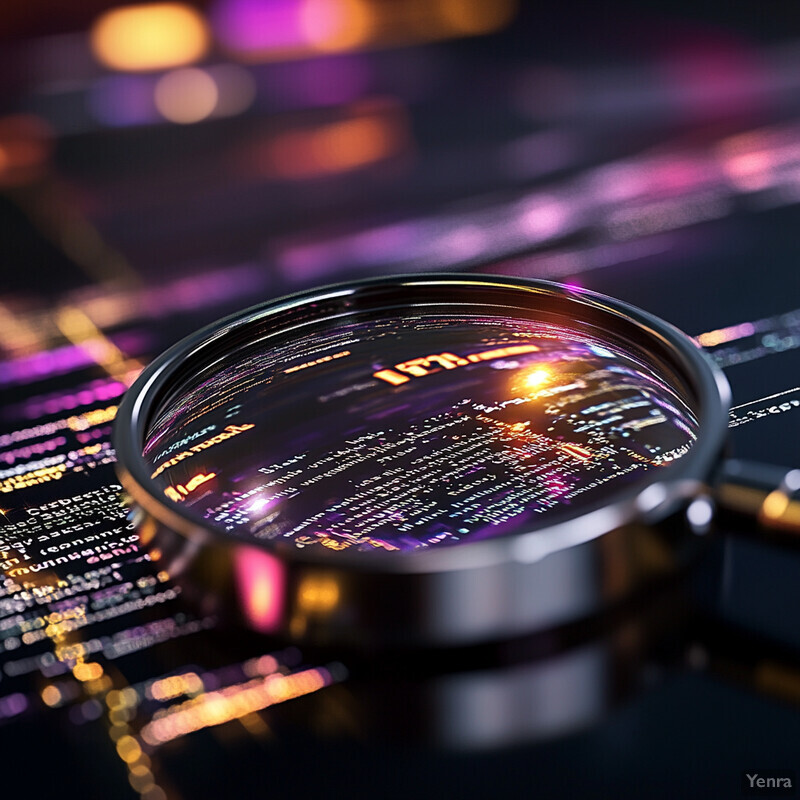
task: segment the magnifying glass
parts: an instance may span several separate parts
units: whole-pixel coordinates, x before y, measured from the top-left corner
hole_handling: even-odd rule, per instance
[[[728,382],[687,335],[646,312],[596,293],[541,281],[452,274],[384,278],[328,287],[256,306],[209,326],[172,347],[144,370],[119,407],[114,436],[120,478],[133,504],[141,539],[163,568],[260,631],[309,642],[359,646],[456,645],[523,635],[590,616],[689,565],[713,517],[711,487],[722,463],[729,404]]]

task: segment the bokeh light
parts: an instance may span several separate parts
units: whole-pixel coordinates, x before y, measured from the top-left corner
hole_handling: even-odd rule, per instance
[[[329,0],[306,0],[301,9],[301,28],[307,41],[311,46],[323,51],[335,51],[352,49],[369,40],[375,16],[369,3],[364,0],[338,0],[334,3]]]
[[[297,591],[298,607],[303,613],[323,615],[335,609],[340,599],[340,587],[334,576],[309,576],[302,580]]]
[[[165,74],[157,83],[155,89],[155,104],[161,114],[169,121],[182,124],[189,124],[198,122],[211,116],[217,105],[219,94],[216,82],[205,70],[194,68],[184,68]]]
[[[439,0],[437,4],[439,13],[452,32],[466,35],[487,33],[501,28],[511,20],[516,10],[516,4],[514,0],[463,0]]]
[[[62,701],[62,697],[61,693],[57,687],[51,684],[44,687],[41,692],[42,701],[49,707],[57,707]]]
[[[0,118],[0,187],[17,186],[33,182],[44,174],[52,148],[52,130],[46,121],[36,116],[28,114],[15,114]]]
[[[515,0],[431,0],[395,2],[382,2],[378,0],[218,0],[212,11],[213,28],[222,46],[237,57],[249,61],[268,61],[303,57],[320,53],[348,52],[375,46],[393,46],[489,33],[502,27],[511,20],[517,6]]]
[[[290,52],[303,46],[305,41],[300,22],[301,3],[297,0],[222,0],[214,10],[213,19],[216,35],[223,46],[240,54],[266,54],[272,52]]]
[[[291,131],[275,136],[266,144],[261,153],[259,166],[262,173],[293,180],[314,178],[346,172],[370,165],[398,154],[407,147],[408,135],[404,119],[397,108],[388,106],[369,113],[356,114],[351,118],[318,126],[312,129]]]
[[[280,624],[284,610],[283,593],[286,579],[284,566],[277,558],[263,551],[252,548],[242,548],[235,553],[234,570],[237,588],[244,613],[249,623],[257,630],[264,632],[271,632],[276,630]]]
[[[233,116],[246,110],[252,106],[258,93],[254,78],[248,70],[236,64],[222,64],[206,69],[207,74],[215,81],[218,96],[216,106],[212,116],[219,117]]]
[[[210,42],[210,37],[204,17],[196,10],[190,6],[179,3],[153,3],[112,9],[98,18],[91,31],[91,44],[94,55],[102,64],[112,69],[127,71],[141,71],[163,69],[190,64],[202,58],[207,52]]]

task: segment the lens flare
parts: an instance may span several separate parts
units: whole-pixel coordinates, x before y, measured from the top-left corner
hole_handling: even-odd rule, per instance
[[[528,374],[525,379],[525,385],[529,388],[537,388],[547,383],[552,376],[551,371],[545,368],[537,368]]]

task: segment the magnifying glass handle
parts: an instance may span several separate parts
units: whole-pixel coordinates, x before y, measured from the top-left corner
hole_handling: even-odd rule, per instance
[[[718,508],[718,519],[724,529],[736,534],[764,536],[777,543],[800,545],[800,469],[787,470],[777,467],[754,462],[731,459],[723,465],[721,478],[715,497]],[[753,525],[754,518],[758,523],[757,527]]]

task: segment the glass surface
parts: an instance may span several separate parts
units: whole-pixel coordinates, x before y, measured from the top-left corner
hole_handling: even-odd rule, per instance
[[[611,341],[599,341],[569,326],[512,317],[487,309],[486,314],[411,312],[374,318],[344,317],[280,341],[246,345],[182,385],[151,418],[143,453],[159,492],[192,514],[223,530],[292,547],[340,550],[402,550],[447,545],[537,529],[558,522],[639,482],[650,482],[651,473],[686,454],[696,439],[697,421],[685,390],[658,368]]]

